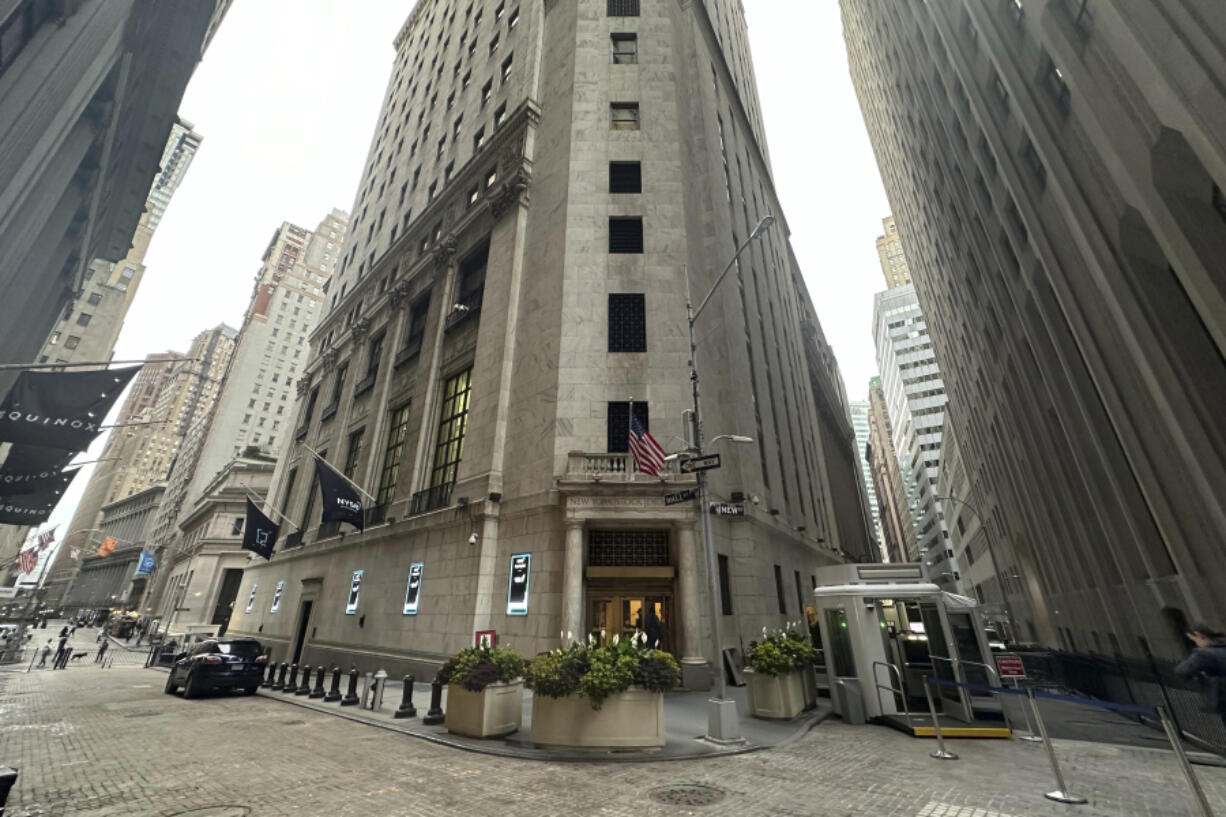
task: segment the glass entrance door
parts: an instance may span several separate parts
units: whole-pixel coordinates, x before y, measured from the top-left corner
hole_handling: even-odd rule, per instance
[[[587,631],[581,637],[594,639],[598,644],[605,645],[617,634],[622,639],[633,637],[640,630],[645,631],[647,611],[653,608],[660,621],[660,641],[655,647],[670,652],[675,652],[673,630],[672,596],[668,594],[596,595],[589,596],[587,616]]]
[[[947,638],[946,620],[939,605],[931,602],[921,602],[919,606],[932,664],[932,677],[942,681],[965,682],[965,678],[959,673],[955,660],[958,656],[951,651]],[[934,685],[933,695],[941,701],[943,712],[951,717],[969,723],[974,719],[970,697],[964,688],[944,685]]]

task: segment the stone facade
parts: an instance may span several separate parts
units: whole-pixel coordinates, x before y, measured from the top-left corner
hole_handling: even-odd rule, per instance
[[[480,0],[467,11],[437,2],[418,3],[398,37],[396,62],[327,310],[314,336],[295,438],[279,461],[268,510],[289,518],[279,553],[246,571],[240,601],[256,588],[252,613],[236,608],[230,631],[256,635],[273,647],[274,657],[425,673],[485,629],[527,654],[555,647],[561,636],[631,632],[644,605],[656,605],[665,624],[665,645],[697,676],[711,657],[707,579],[694,501],[666,504],[664,496],[696,485],[673,461],[659,477],[635,474],[625,449],[630,407],[668,451],[685,447],[683,413],[691,407],[685,298],[705,294],[765,213],[778,222],[744,252],[696,325],[706,434],[749,434],[753,445],[717,445],[723,465],[711,474],[712,498],[745,507],[744,516],[711,517],[725,585],[724,647],[740,647],[762,629],[800,619],[816,567],[873,553],[845,394],[787,240],[788,230],[771,185],[738,3],[643,1],[638,16],[608,17],[604,3],[510,3]],[[372,497],[365,534],[321,523],[311,450],[321,453]],[[512,557],[531,553],[527,610],[512,596]],[[408,571],[413,562],[424,565],[417,613],[404,612]],[[270,615],[269,597],[285,580],[280,612]],[[350,593],[354,571],[361,571],[359,598]]]
[[[919,555],[915,540],[913,524],[899,466],[897,454],[894,448],[892,429],[880,376],[870,379],[869,405],[870,403],[868,456],[878,502],[878,510],[882,531],[882,546],[889,562],[919,562]]]
[[[944,378],[961,454],[1000,559],[995,577],[1011,600],[1022,636],[1069,650],[1136,657],[1181,655],[1186,621],[1226,621],[1226,576],[1219,545],[1226,522],[1226,418],[1220,410],[1226,378],[1226,295],[1222,259],[1226,243],[1226,66],[1222,52],[1226,23],[1217,0],[1159,3],[1114,0],[936,1],[884,4],[867,0],[841,0],[851,70]]]

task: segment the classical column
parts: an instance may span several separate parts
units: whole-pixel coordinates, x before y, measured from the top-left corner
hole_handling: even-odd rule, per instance
[[[561,630],[570,633],[573,639],[580,642],[584,641],[583,606],[583,530],[583,522],[579,520],[566,520]]]
[[[677,541],[678,598],[677,611],[679,621],[680,649],[683,685],[689,689],[710,689],[712,681],[709,664],[702,651],[698,559],[698,544],[692,524],[684,523],[676,527]]]

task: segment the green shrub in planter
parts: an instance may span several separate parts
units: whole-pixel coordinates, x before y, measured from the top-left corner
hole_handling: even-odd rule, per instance
[[[562,698],[577,693],[588,699],[593,709],[599,710],[608,697],[637,685],[654,692],[665,692],[680,685],[680,668],[674,658],[665,651],[643,649],[635,639],[620,639],[615,636],[611,643],[597,647],[593,640],[586,644],[575,644],[536,656],[525,670],[525,684],[536,694],[552,698]]]
[[[813,666],[817,660],[817,652],[807,641],[804,635],[790,625],[786,629],[770,633],[764,628],[762,641],[750,642],[746,655],[749,666],[755,672],[772,677]]]
[[[508,683],[522,677],[525,671],[525,663],[521,656],[509,647],[467,647],[453,656],[441,669],[438,676],[444,683],[457,684],[472,692],[481,692],[492,683]]]

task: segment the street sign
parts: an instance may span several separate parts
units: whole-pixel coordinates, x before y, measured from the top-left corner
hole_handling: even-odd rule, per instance
[[[723,503],[710,503],[710,512],[716,515],[723,516],[745,516],[745,508],[743,504]]]
[[[1027,675],[1023,662],[1019,655],[1011,653],[1001,653],[994,656],[1000,678],[1025,678]]]
[[[685,489],[675,493],[669,493],[664,496],[664,502],[666,506],[678,504],[686,501],[690,501],[696,498],[696,491],[689,489]]]
[[[693,457],[680,463],[680,468],[681,472],[686,473],[715,469],[720,467],[720,455],[716,453],[697,457]]]

